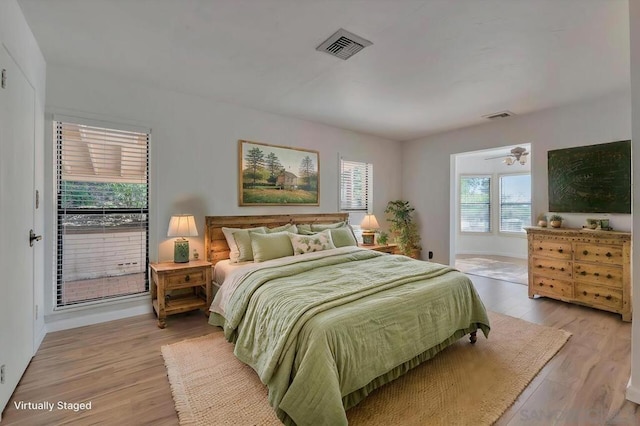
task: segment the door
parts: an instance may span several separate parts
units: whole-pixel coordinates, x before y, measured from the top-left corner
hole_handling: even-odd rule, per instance
[[[35,200],[34,193],[35,90],[2,44],[0,50],[0,69],[5,70],[6,82],[0,85],[0,374],[0,412],[6,405],[33,355],[34,343],[34,253],[29,241],[29,231],[33,228]]]

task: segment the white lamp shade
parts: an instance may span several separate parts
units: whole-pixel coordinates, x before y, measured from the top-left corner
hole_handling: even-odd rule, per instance
[[[195,220],[193,215],[184,214],[182,215],[176,215],[172,216],[169,225],[167,233],[167,237],[193,237],[198,236]]]
[[[370,230],[379,229],[380,227],[374,215],[372,214],[366,214],[360,225],[362,229],[366,230]]]
[[[514,159],[511,157],[506,157],[503,161],[504,164],[508,165],[512,165],[514,163]]]

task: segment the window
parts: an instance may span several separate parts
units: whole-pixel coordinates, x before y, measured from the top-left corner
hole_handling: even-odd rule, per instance
[[[54,121],[56,150],[57,218],[57,276],[56,307],[61,307],[116,297],[148,292],[147,260],[148,256],[148,163],[149,133],[111,129],[69,122]]]
[[[500,232],[524,232],[523,227],[531,225],[531,174],[519,174],[517,175],[500,175],[500,223],[499,228]]]
[[[340,159],[340,210],[352,212],[369,212],[372,199],[372,187],[373,165],[369,163],[364,163]]]
[[[491,232],[491,177],[487,176],[460,176],[460,228],[461,232],[471,232],[486,233]]]

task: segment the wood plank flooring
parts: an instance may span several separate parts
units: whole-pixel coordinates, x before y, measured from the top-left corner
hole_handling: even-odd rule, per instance
[[[178,421],[160,349],[162,345],[210,333],[211,329],[201,311],[169,317],[166,330],[158,329],[153,314],[48,334],[26,372],[2,416],[2,425],[102,424],[107,425],[177,425]],[[640,421],[638,406],[625,400],[624,395],[630,371],[630,349],[631,325],[621,321],[619,315],[568,304],[550,299],[528,299],[526,286],[475,276],[471,277],[487,308],[493,311],[521,318],[532,322],[565,329],[573,334],[569,341],[533,380],[509,410],[502,416],[496,425],[639,425]],[[14,402],[92,402],[92,410],[74,412],[56,409],[51,412],[15,409]],[[491,344],[481,336],[478,344]]]

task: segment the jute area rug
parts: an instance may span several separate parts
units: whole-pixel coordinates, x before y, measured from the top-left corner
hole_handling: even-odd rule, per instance
[[[466,258],[456,259],[455,267],[462,272],[469,274],[497,279],[524,285],[528,285],[528,270],[526,265],[520,265],[488,258],[476,257],[471,258]]]
[[[490,425],[502,415],[540,370],[562,347],[570,336],[568,332],[534,324],[518,319],[490,312],[492,330],[488,340],[479,333],[477,344],[471,345],[466,337],[400,378],[376,390],[358,405],[347,412],[349,425]],[[206,336],[164,346],[162,350],[175,403],[181,425],[281,425],[267,399],[267,390],[253,370],[236,359],[233,353],[233,345],[225,341],[221,330]]]

